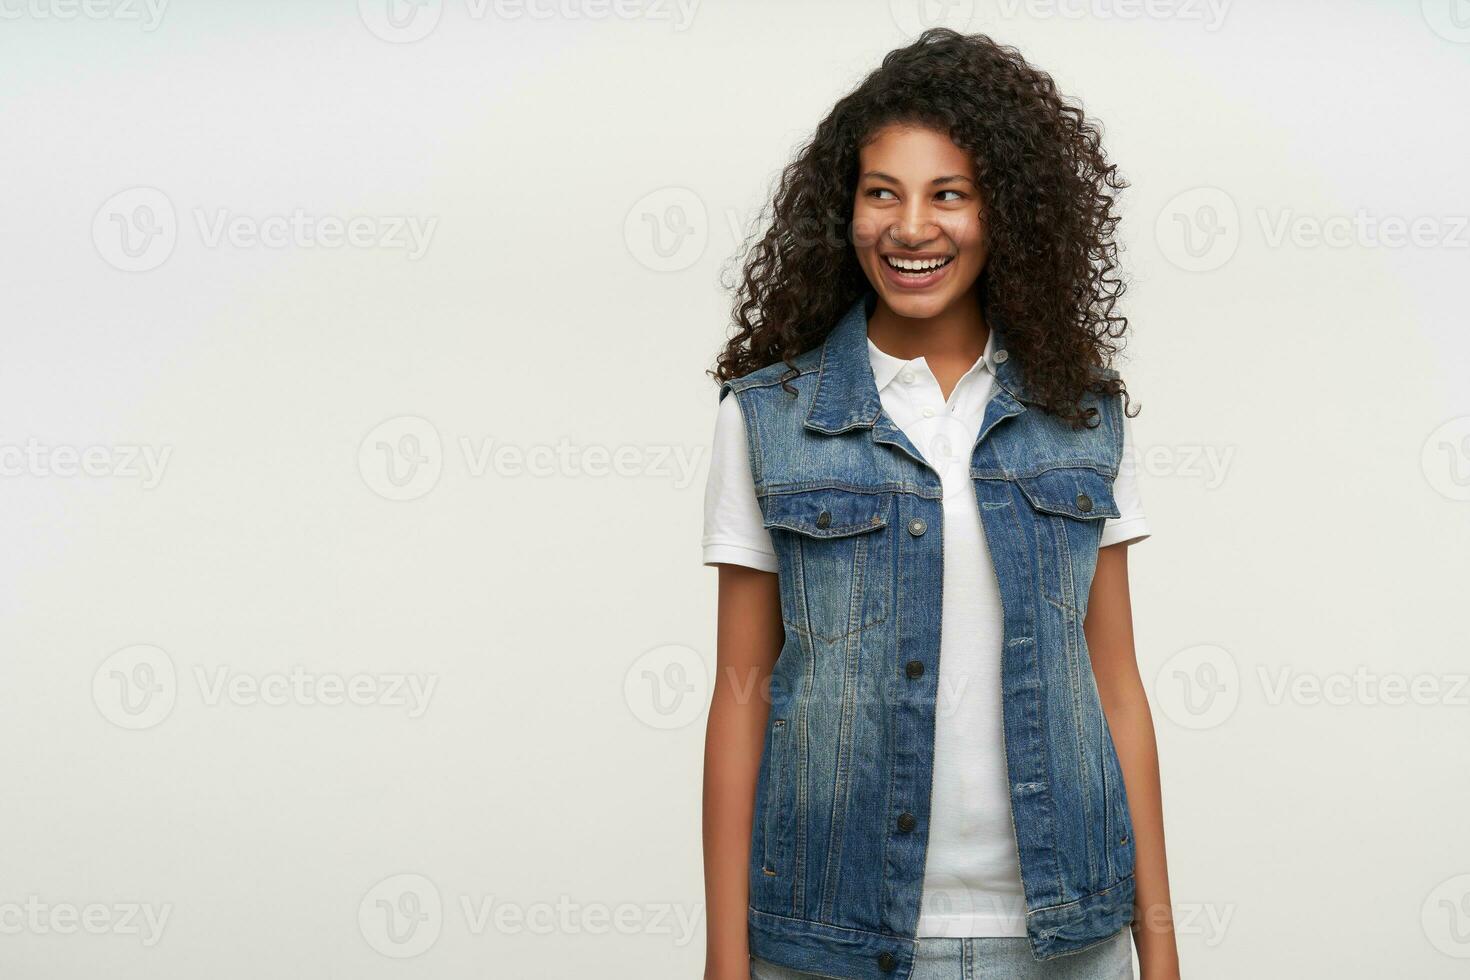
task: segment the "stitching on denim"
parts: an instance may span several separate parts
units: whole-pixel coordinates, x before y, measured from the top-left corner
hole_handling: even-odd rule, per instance
[[[1028,919],[1044,913],[1068,909],[1074,907],[1080,906],[1089,900],[1103,896],[1120,889],[1122,885],[1132,879],[1134,875],[1128,875],[1105,888],[1089,893],[1069,902],[1040,908],[1028,911],[1027,915]]]

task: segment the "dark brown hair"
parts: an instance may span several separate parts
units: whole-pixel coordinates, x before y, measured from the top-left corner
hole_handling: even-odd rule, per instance
[[[1128,324],[1116,307],[1126,287],[1117,274],[1115,195],[1127,184],[1103,156],[1100,129],[1058,93],[1051,77],[1027,63],[1018,51],[985,37],[934,27],[890,54],[855,90],[841,99],[782,173],[764,217],[769,226],[743,249],[733,314],[736,328],[710,374],[723,382],[818,347],[843,312],[870,287],[850,244],[851,219],[861,145],[890,123],[920,124],[943,132],[974,157],[990,254],[976,285],[987,322],[1002,325],[1008,349],[1022,370],[1027,398],[1076,426],[1095,423],[1079,403],[1086,391],[1127,394],[1122,380],[1097,371],[1111,366]]]

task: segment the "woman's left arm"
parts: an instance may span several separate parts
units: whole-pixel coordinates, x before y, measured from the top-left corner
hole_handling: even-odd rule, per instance
[[[1135,916],[1132,928],[1137,949],[1142,980],[1178,980],[1179,967],[1167,873],[1158,755],[1150,710],[1135,656],[1127,566],[1127,543],[1100,548],[1084,628],[1100,699],[1122,769],[1135,842]]]

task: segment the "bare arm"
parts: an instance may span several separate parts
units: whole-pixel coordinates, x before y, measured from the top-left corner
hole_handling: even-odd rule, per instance
[[[1178,980],[1179,968],[1168,883],[1158,759],[1151,714],[1135,656],[1127,566],[1127,544],[1116,544],[1100,549],[1084,629],[1101,702],[1118,753],[1134,831],[1135,851],[1135,919],[1133,929],[1139,957],[1142,980]]]
[[[768,680],[783,641],[777,574],[735,565],[719,565],[717,672],[707,725],[703,791],[703,829],[707,923],[706,980],[749,980],[747,917],[748,895],[748,866],[756,784],[768,713]]]

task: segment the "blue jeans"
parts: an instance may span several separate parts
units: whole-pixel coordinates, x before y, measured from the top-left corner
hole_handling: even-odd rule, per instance
[[[1042,961],[1034,959],[1026,937],[919,938],[911,980],[1133,980],[1132,936],[1129,928],[1124,928],[1110,938],[1078,952]],[[828,975],[795,971],[751,956],[751,980],[826,980]]]

